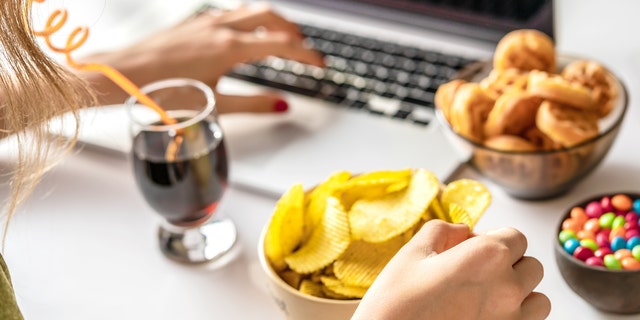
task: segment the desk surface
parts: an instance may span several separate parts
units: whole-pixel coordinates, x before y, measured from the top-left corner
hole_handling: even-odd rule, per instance
[[[240,252],[237,258],[224,268],[217,270],[181,265],[168,260],[157,249],[155,237],[157,218],[141,197],[135,185],[126,156],[81,150],[48,174],[28,202],[12,220],[4,254],[11,270],[19,302],[27,319],[191,319],[282,319],[282,315],[262,288],[256,253],[256,246],[261,228],[269,217],[276,199],[231,187],[220,207],[237,223],[239,230]],[[640,177],[640,149],[636,145],[640,130],[640,112],[634,100],[640,86],[640,60],[634,57],[640,50],[626,39],[635,39],[627,34],[614,33],[611,41],[611,31],[618,25],[638,24],[629,7],[640,8],[637,2],[618,1],[607,19],[611,24],[595,24],[590,13],[598,11],[600,5],[611,3],[603,0],[573,1],[561,2],[558,13],[563,25],[580,25],[588,29],[579,31],[565,27],[559,35],[559,47],[566,51],[587,52],[610,66],[619,74],[630,90],[631,106],[618,139],[600,167],[569,193],[557,199],[534,202],[511,199],[494,185],[469,170],[460,173],[460,177],[476,178],[486,183],[493,193],[493,204],[477,226],[478,230],[512,225],[525,233],[529,240],[528,254],[539,258],[545,266],[545,276],[538,289],[549,296],[553,304],[551,319],[637,319],[638,316],[619,316],[601,313],[591,307],[570,290],[559,274],[552,254],[553,229],[565,207],[589,195],[618,190],[640,190],[640,181],[628,177]],[[4,173],[10,166],[11,159],[0,152],[0,171]],[[118,5],[131,5],[136,2],[122,1],[101,2]],[[4,184],[0,186],[0,194],[6,195],[9,189]],[[583,31],[594,37],[584,42]],[[597,43],[607,43],[608,49],[601,48]]]

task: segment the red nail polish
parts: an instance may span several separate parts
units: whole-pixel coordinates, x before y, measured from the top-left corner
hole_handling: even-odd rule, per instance
[[[274,109],[272,109],[276,112],[284,112],[288,110],[288,105],[286,101],[282,100],[278,100],[274,105]]]

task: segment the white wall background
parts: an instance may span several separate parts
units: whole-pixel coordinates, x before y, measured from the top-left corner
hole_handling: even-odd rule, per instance
[[[639,61],[637,57],[640,52],[640,37],[638,33],[640,29],[640,1],[634,0],[556,0],[555,5],[556,10],[557,40],[558,51],[586,55],[608,63],[614,63],[616,59],[635,59],[635,63]]]

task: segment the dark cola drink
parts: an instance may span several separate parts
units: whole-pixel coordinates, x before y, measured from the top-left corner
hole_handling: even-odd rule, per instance
[[[141,131],[134,137],[132,153],[135,179],[147,202],[170,223],[177,226],[187,226],[198,225],[209,219],[214,212],[227,186],[228,174],[228,166],[226,152],[222,132],[217,123],[204,120],[184,129],[184,132],[177,134],[183,136],[180,141],[167,135],[166,132]],[[167,147],[176,149],[167,153]]]

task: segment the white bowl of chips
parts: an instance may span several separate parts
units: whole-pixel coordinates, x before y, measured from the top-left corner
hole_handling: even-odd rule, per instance
[[[278,307],[284,314],[287,319],[306,319],[310,320],[331,319],[349,319],[355,311],[361,299],[342,300],[330,299],[313,296],[302,292],[283,280],[283,277],[291,276],[289,281],[296,281],[295,278],[300,279],[295,273],[291,272],[278,274],[273,268],[264,253],[264,250],[260,249],[264,247],[264,240],[267,229],[266,226],[261,235],[258,248],[260,266],[264,274],[265,286],[269,294]]]
[[[491,196],[486,187],[477,181],[465,179],[455,181],[444,186],[431,171],[421,169],[375,171],[354,176],[348,172],[337,172],[315,187],[307,191],[299,184],[292,186],[279,200],[269,222],[262,232],[258,246],[258,252],[261,268],[264,272],[268,290],[274,300],[289,319],[349,319],[369,287],[387,263],[427,220],[438,219],[458,223],[466,223],[472,228],[490,204]]]

